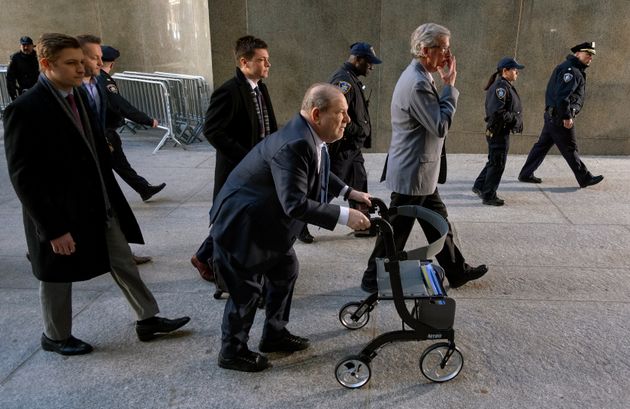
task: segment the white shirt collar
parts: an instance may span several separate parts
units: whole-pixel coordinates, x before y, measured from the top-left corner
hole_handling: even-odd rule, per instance
[[[258,87],[258,83],[248,78],[246,78],[247,82],[248,82],[252,89],[252,90]]]

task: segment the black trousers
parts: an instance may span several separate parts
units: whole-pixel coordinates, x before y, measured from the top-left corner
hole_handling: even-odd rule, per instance
[[[486,136],[488,147],[488,161],[478,176],[474,183],[473,187],[479,190],[482,194],[482,199],[489,200],[495,198],[498,187],[505,169],[507,156],[509,148],[509,142],[510,136],[509,129],[501,134],[490,137]]]
[[[224,250],[220,246],[214,245],[214,268],[223,278],[230,294],[225,307],[222,325],[222,338],[221,355],[225,358],[232,358],[247,347],[250,330],[254,320],[259,298],[265,290],[265,309],[266,315],[263,328],[262,339],[273,338],[281,335],[289,320],[290,310],[293,292],[298,273],[299,265],[295,252],[292,247],[286,254],[273,260],[267,261],[254,270],[245,269]],[[261,283],[264,276],[264,288]]]
[[[391,195],[390,207],[394,207],[406,205],[417,205],[434,211],[443,216],[447,221],[449,228],[442,250],[436,255],[436,259],[445,271],[447,279],[458,279],[470,267],[466,264],[462,254],[454,242],[451,224],[447,220],[448,214],[437,188],[433,194],[422,196],[415,196],[405,195],[394,192]],[[395,215],[389,218],[393,229],[395,245],[398,252],[403,250],[414,224],[415,218]],[[384,239],[379,235],[376,241],[375,247],[369,259],[363,280],[372,282],[376,282],[376,265],[375,258],[386,257]],[[418,220],[423,231],[429,243],[439,239],[439,232],[426,222]]]
[[[537,169],[542,163],[551,147],[555,144],[558,148],[567,163],[573,172],[577,181],[581,185],[592,177],[586,166],[579,157],[576,136],[575,127],[568,129],[563,126],[561,118],[553,117],[546,112],[544,115],[544,126],[538,141],[533,146],[520,172],[519,177],[527,177],[532,176]]]
[[[350,187],[358,191],[367,192],[368,187],[367,174],[364,164],[364,159],[360,149],[353,150],[335,151],[330,153],[330,171],[337,176]],[[351,208],[359,208],[359,204],[352,200],[349,203]],[[333,197],[329,197],[329,203]]]
[[[141,194],[145,193],[150,184],[147,180],[140,176],[131,166],[126,157],[122,148],[122,142],[119,135],[115,130],[107,129],[106,132],[108,142],[112,145],[113,149],[112,156],[112,166],[114,171],[133,189],[138,193]]]

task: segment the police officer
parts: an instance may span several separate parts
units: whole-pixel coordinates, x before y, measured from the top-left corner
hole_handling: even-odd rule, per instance
[[[340,88],[348,102],[348,114],[352,121],[347,125],[342,139],[331,144],[328,148],[330,159],[330,171],[336,175],[353,189],[360,191],[367,192],[367,176],[361,151],[362,147],[371,148],[371,124],[368,110],[369,100],[365,95],[365,87],[359,79],[360,76],[367,76],[374,66],[383,62],[376,57],[374,49],[370,44],[363,42],[356,42],[350,46],[350,55],[347,61],[337,70],[332,74],[328,82]],[[313,237],[305,225],[298,238],[301,242],[308,243],[313,242]],[[356,237],[366,237],[370,236],[369,230],[361,230],[354,233]],[[350,201],[350,208],[359,208],[360,204]]]
[[[9,64],[7,70],[7,87],[10,98],[14,100],[29,88],[36,84],[39,76],[39,66],[36,52],[34,50],[33,40],[27,36],[20,37],[20,51],[11,55]]]
[[[147,201],[154,195],[163,189],[167,184],[152,185],[132,168],[124,153],[121,140],[116,130],[125,124],[125,118],[137,123],[155,128],[158,124],[157,120],[140,111],[120,95],[116,82],[109,73],[113,66],[114,62],[120,55],[119,51],[110,46],[101,45],[103,65],[100,74],[97,78],[98,83],[105,89],[108,100],[106,118],[106,136],[112,150],[113,169],[119,174],[122,179],[140,195],[143,201]]]
[[[483,204],[497,206],[504,205],[504,200],[498,197],[496,192],[505,168],[506,160],[509,147],[509,140],[510,132],[521,133],[523,129],[522,106],[519,96],[512,82],[516,81],[520,69],[525,68],[514,59],[509,57],[504,57],[498,62],[496,71],[491,76],[485,88],[486,92],[485,106],[487,127],[486,132],[486,138],[488,145],[488,161],[474,183],[472,191],[482,198]]]
[[[579,157],[575,130],[574,126],[575,120],[582,108],[585,96],[586,70],[596,52],[594,42],[585,42],[570,48],[574,55],[568,55],[565,61],[555,68],[548,82],[546,93],[546,108],[544,116],[544,126],[538,141],[533,146],[517,180],[528,183],[542,183],[541,179],[534,176],[535,170],[540,166],[551,147],[555,144],[570,167],[574,174],[580,187],[584,188],[598,183],[603,180],[603,176],[593,176]]]

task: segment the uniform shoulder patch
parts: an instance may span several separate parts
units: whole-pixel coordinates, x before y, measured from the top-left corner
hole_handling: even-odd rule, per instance
[[[349,82],[345,81],[339,81],[336,85],[339,87],[343,94],[346,94],[351,90],[352,86]]]
[[[565,73],[563,76],[563,81],[566,83],[570,82],[573,78],[573,74],[569,73]]]
[[[108,91],[114,94],[118,94],[119,92],[116,85],[114,84],[108,84],[106,87]]]
[[[496,90],[496,94],[497,96],[500,100],[504,100],[507,92],[505,88],[497,88]]]

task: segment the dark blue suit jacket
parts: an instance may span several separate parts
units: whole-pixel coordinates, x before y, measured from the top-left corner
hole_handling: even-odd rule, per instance
[[[256,145],[231,173],[216,198],[210,213],[213,237],[216,245],[227,251],[242,267],[249,268],[285,254],[292,246],[306,222],[333,230],[340,214],[339,206],[319,202],[320,187],[315,139],[305,119],[299,113],[283,128]],[[332,173],[329,180],[329,192],[336,197],[346,184]]]

